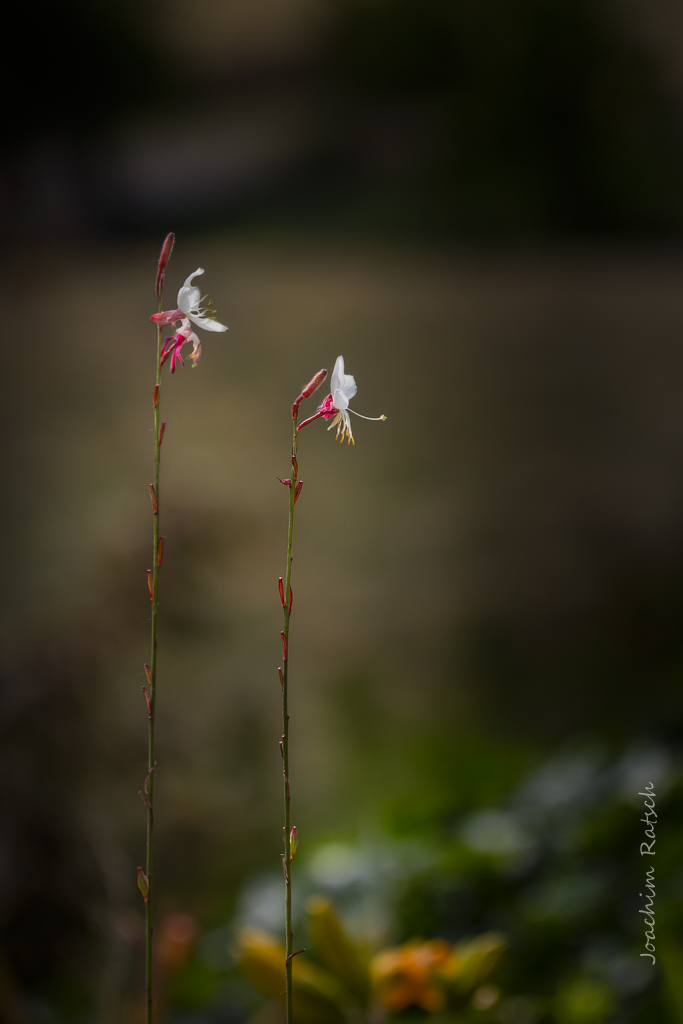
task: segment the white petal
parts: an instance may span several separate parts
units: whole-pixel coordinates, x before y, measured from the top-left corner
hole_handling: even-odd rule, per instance
[[[202,329],[212,332],[222,332],[228,330],[227,326],[221,324],[210,318],[194,314],[188,311],[187,315],[190,320]]]
[[[342,389],[337,388],[332,394],[334,408],[342,412],[348,408],[349,401]]]
[[[187,318],[183,318],[180,329],[177,333],[181,334],[188,342],[192,342],[195,348],[196,349],[199,344],[199,340],[194,332],[192,331],[189,320]]]
[[[336,361],[330,380],[330,388],[332,395],[341,385],[342,379],[344,376],[344,361],[343,356],[339,356]]]
[[[201,293],[198,287],[192,285],[192,282],[195,277],[204,273],[204,268],[199,268],[190,275],[189,275],[184,284],[180,289],[178,295],[178,307],[186,313],[197,307],[201,297]]]
[[[344,373],[339,391],[346,397],[346,406],[357,392],[357,386],[354,377]]]

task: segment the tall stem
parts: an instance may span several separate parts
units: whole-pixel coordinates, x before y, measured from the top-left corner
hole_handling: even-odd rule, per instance
[[[159,534],[159,523],[160,493],[159,489],[161,440],[160,427],[160,400],[162,327],[158,325],[157,332],[156,380],[154,391],[154,414],[155,460],[153,507],[153,559],[151,597],[152,612],[151,623],[151,650],[149,688],[148,728],[148,772],[145,784],[147,815],[146,856],[147,895],[145,901],[146,947],[145,972],[146,1024],[152,1024],[153,1012],[153,929],[152,908],[153,876],[154,770],[156,765],[155,754],[155,711],[157,656],[158,591],[160,565]],[[163,284],[159,291],[158,312],[162,311]]]
[[[286,574],[283,595],[284,628],[283,637],[282,708],[282,743],[284,810],[285,821],[284,828],[284,847],[283,864],[285,884],[286,938],[285,944],[286,990],[286,1024],[292,1024],[292,967],[293,939],[291,913],[291,822],[289,768],[288,670],[289,664],[289,633],[291,614],[291,575],[295,495],[298,472],[296,457],[297,451],[297,426],[298,408],[294,408],[292,415],[293,420],[292,459],[292,472],[289,488],[289,517]]]

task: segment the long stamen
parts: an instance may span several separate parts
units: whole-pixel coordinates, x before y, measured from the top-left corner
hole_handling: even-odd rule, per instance
[[[358,413],[354,410],[348,407],[348,411],[359,417],[371,421],[384,421],[388,418],[384,415],[377,417],[368,417]]]

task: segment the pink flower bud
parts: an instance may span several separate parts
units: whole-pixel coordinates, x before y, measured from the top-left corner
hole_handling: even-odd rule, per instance
[[[327,375],[327,370],[325,369],[320,370],[303,390],[299,400],[310,397],[315,392],[325,379]]]
[[[154,386],[153,400],[153,404],[156,409],[158,402],[159,390],[159,386],[158,384]]]
[[[151,671],[149,665],[145,663],[144,668],[148,684],[149,684],[150,688],[152,683]]]
[[[281,479],[283,478],[278,478],[281,483],[286,486],[290,486],[291,484],[291,479],[287,478]]]
[[[162,563],[163,550],[164,544],[164,537],[162,536],[159,540],[158,548],[157,561],[157,565],[160,567]]]
[[[145,686],[143,686],[142,689],[144,697],[146,702],[148,714],[148,718],[151,720],[152,715],[150,697],[148,692]]]
[[[283,585],[283,581],[281,577],[278,580],[278,589],[281,600],[282,605],[284,609],[285,602]]]
[[[170,232],[167,236],[163,244],[159,259],[158,266],[155,289],[157,298],[160,299],[164,278],[164,272],[170,258],[174,243],[174,233]]]
[[[292,455],[292,468],[293,472],[292,479],[295,481],[298,477],[298,463],[296,457]]]
[[[157,514],[158,510],[157,499],[156,492],[153,484],[150,484],[150,495],[152,503],[153,509],[154,514]]]
[[[153,581],[152,570],[147,570],[148,590],[149,588],[150,599],[153,600],[154,598],[154,590]]]
[[[296,826],[292,826],[290,833],[290,858],[293,858],[298,848],[299,844],[299,839],[297,830]]]
[[[160,447],[161,446],[166,426],[166,421],[162,421],[162,422],[159,435],[159,439],[158,443]]]
[[[303,484],[303,481],[299,481],[296,486],[294,494],[294,503],[295,505],[301,492]]]
[[[287,642],[284,631],[281,631],[281,636],[283,651],[283,656],[285,663],[287,660]]]

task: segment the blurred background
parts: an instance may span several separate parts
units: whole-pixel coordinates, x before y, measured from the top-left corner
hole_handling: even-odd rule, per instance
[[[154,278],[161,241],[176,231],[165,306],[197,265],[229,333],[205,336],[200,366],[163,377],[163,535],[157,779],[159,1020],[183,1024],[278,1024],[277,994],[244,961],[281,933],[278,577],[284,569],[290,405],[303,383],[342,353],[359,386],[354,408],[385,423],[354,422],[356,448],[339,447],[318,421],[302,434],[292,637],[292,787],[297,830],[297,947],[320,916],[323,896],[359,962],[412,940],[441,940],[465,962],[462,943],[493,933],[504,953],[446,1005],[429,967],[411,996],[350,1005],[327,978],[303,1024],[395,1017],[518,1024],[683,1021],[683,788],[680,754],[683,690],[683,3],[675,0],[150,0],[28,0],[7,15],[0,177],[4,320],[2,653],[0,659],[0,1021],[10,1024],[138,1024],[142,1010],[142,908],[134,871],[143,860],[146,717],[141,691],[148,652],[149,484],[153,470]],[[652,782],[660,810],[657,965],[644,958],[641,797]],[[340,970],[313,942],[309,970]],[[242,927],[261,929],[249,948]]]

